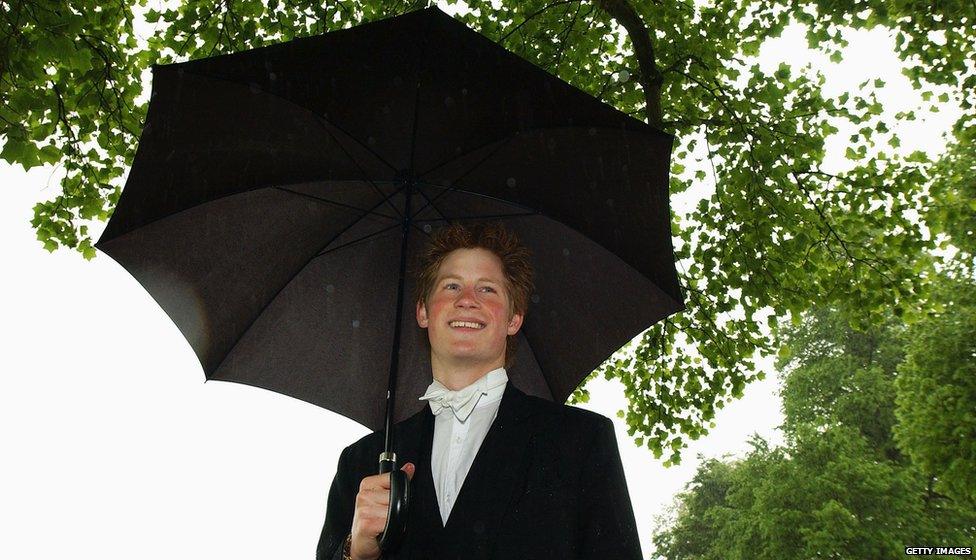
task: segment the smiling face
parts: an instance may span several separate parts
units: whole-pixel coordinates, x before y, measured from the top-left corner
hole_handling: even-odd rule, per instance
[[[427,329],[431,347],[431,359],[434,376],[443,383],[447,379],[459,389],[476,380],[482,375],[505,364],[506,338],[517,333],[522,323],[522,314],[513,314],[501,261],[489,250],[478,248],[453,250],[443,261],[426,302],[418,302],[416,312],[418,324]]]

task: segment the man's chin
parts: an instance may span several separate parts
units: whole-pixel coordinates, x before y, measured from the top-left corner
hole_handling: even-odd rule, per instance
[[[464,368],[466,369],[478,366],[485,367],[489,367],[485,371],[493,369],[492,365],[499,362],[504,363],[504,355],[500,359],[496,356],[485,355],[483,352],[479,352],[474,349],[468,350],[455,348],[450,352],[443,355],[439,361],[446,367],[455,368]]]

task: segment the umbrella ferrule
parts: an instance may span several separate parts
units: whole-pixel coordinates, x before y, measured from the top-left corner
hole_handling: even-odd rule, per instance
[[[399,468],[396,458],[396,454],[393,452],[385,451],[380,454],[378,463],[379,469],[379,474],[382,474],[395,471]]]

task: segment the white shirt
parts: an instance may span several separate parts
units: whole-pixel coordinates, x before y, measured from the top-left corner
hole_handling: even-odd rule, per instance
[[[431,461],[431,467],[435,490],[442,519],[445,526],[462,485],[484,440],[491,425],[497,415],[501,400],[508,381],[506,370],[502,367],[487,373],[472,384],[484,383],[481,393],[473,410],[463,423],[449,408],[435,416]],[[445,388],[435,379],[428,388],[427,393]],[[432,411],[440,409],[430,402]]]

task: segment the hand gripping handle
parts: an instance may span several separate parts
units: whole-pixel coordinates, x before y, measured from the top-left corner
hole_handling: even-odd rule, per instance
[[[409,479],[406,472],[400,469],[394,453],[382,452],[379,459],[379,468],[380,474],[391,473],[390,499],[386,525],[383,532],[377,537],[380,549],[384,552],[396,549],[401,542],[404,535],[411,495]]]

